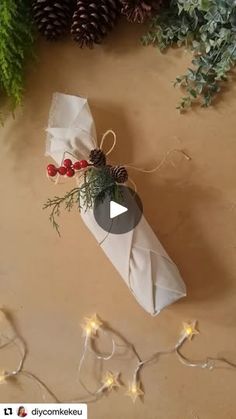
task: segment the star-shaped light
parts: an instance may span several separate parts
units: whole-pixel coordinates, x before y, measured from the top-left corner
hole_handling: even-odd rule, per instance
[[[99,329],[102,325],[102,323],[98,318],[96,314],[95,314],[90,318],[86,318],[84,319],[84,323],[82,326],[85,337],[86,336],[94,337]]]
[[[183,336],[184,336],[190,340],[192,340],[193,336],[199,334],[199,332],[196,327],[197,327],[197,321],[193,321],[190,323],[183,322]]]
[[[107,371],[104,376],[103,380],[102,381],[104,388],[105,389],[109,391],[111,391],[113,388],[120,387],[119,377],[119,373],[113,373],[109,371]]]
[[[140,387],[140,384],[134,381],[134,382],[129,383],[129,388],[126,394],[128,396],[132,398],[133,403],[135,403],[138,397],[142,397],[144,394]]]

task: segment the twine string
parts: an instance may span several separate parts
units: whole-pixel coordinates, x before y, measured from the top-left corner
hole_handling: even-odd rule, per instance
[[[117,138],[116,133],[112,130],[110,129],[108,130],[103,134],[100,145],[100,149],[103,150],[104,143],[106,138],[111,134],[113,137],[113,143],[109,150],[105,153],[107,157],[110,153],[111,154],[115,147],[117,142]]]
[[[126,169],[134,170],[146,174],[151,174],[159,171],[162,167],[167,161],[169,156],[174,153],[181,153],[186,160],[190,161],[191,157],[187,153],[182,150],[178,149],[173,149],[166,152],[166,153],[158,165],[151,169],[146,169],[135,166],[131,164],[120,165]],[[112,135],[113,139],[113,143],[105,154],[107,156],[111,154],[115,148],[117,143],[117,135],[112,129],[108,129],[103,135],[101,139],[100,146],[100,150],[104,150],[103,149],[105,142],[109,135]],[[55,178],[50,177],[47,173],[47,178],[56,185],[60,182],[61,175],[58,172]],[[64,151],[63,156],[61,161],[61,165],[63,164],[66,154],[76,159],[79,157],[76,154],[69,151]],[[76,174],[76,181],[78,186],[78,175],[79,179],[83,176],[90,167],[90,165],[82,170],[82,175],[81,172]],[[129,176],[128,182],[132,185],[136,195],[137,191],[137,186],[133,179]],[[91,138],[95,147],[97,143],[94,137],[85,130],[81,129],[83,131]],[[99,168],[92,167],[98,170]],[[84,153],[80,153],[84,155]]]
[[[181,153],[184,157],[186,160],[190,161],[191,159],[191,157],[186,153],[182,150],[178,149],[172,149],[167,152],[158,165],[151,169],[146,169],[137,167],[130,164],[127,164],[123,166],[127,169],[132,169],[138,171],[142,173],[150,174],[159,171],[166,162],[169,156],[173,153]]]
[[[149,174],[154,173],[161,169],[161,168],[166,162],[169,156],[173,153],[181,153],[184,157],[184,158],[190,162],[191,158],[187,153],[182,150],[178,149],[173,149],[168,151],[162,159],[160,163],[152,169],[148,169],[140,168],[131,164],[127,164],[123,165],[123,164],[120,165],[128,169],[132,169],[140,172]],[[107,137],[111,134],[113,137],[113,143],[110,148],[106,153],[106,157],[107,156],[112,153],[112,152],[116,146],[117,141],[117,137],[115,132],[113,130],[109,129],[103,134],[100,145],[100,149],[103,150],[104,143]]]

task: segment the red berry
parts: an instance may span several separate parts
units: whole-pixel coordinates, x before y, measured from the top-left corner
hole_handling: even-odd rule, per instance
[[[53,177],[56,176],[57,172],[57,168],[54,166],[56,165],[50,164],[47,166],[47,171],[49,176]]]
[[[85,160],[81,160],[80,163],[80,168],[82,169],[87,167],[88,166],[88,162]]]
[[[55,165],[53,164],[49,164],[47,167],[47,169],[51,168],[55,168]]]
[[[68,168],[66,174],[68,177],[73,177],[75,173],[74,169],[72,168]]]
[[[63,164],[65,164],[63,165],[67,168],[71,168],[72,164],[72,161],[69,159],[65,159]]]
[[[81,166],[80,167],[80,162],[78,161],[73,164],[73,168],[76,170],[80,170]]]
[[[66,167],[62,166],[58,168],[58,172],[60,175],[64,175],[68,172],[67,171]]]

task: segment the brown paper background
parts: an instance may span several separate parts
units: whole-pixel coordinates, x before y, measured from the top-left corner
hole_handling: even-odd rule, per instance
[[[40,40],[38,47],[38,61],[28,71],[24,107],[18,110],[14,121],[10,116],[1,132],[0,233],[1,241],[0,264],[0,284],[1,306],[10,313],[16,326],[26,341],[29,351],[25,367],[43,379],[61,399],[71,399],[82,393],[76,381],[76,367],[82,348],[80,323],[84,316],[97,313],[135,345],[141,356],[146,357],[159,349],[171,346],[176,342],[184,320],[198,319],[201,334],[185,346],[184,353],[195,359],[203,359],[207,356],[225,356],[236,363],[236,313],[235,309],[236,287],[236,204],[235,169],[236,141],[235,132],[236,86],[233,82],[210,110],[196,109],[182,116],[175,109],[181,91],[172,88],[171,81],[186,68],[191,57],[183,50],[173,50],[162,56],[156,49],[142,47],[138,41],[143,28],[121,23],[103,45],[92,50],[81,50],[69,40],[50,44]],[[189,162],[179,155],[173,155],[172,163],[167,163],[157,175],[132,174],[144,204],[145,214],[166,249],[179,266],[188,289],[188,297],[153,318],[140,308],[118,274],[114,269],[82,222],[77,211],[61,215],[62,239],[58,238],[49,223],[47,213],[42,211],[42,205],[48,197],[66,192],[71,184],[55,187],[45,176],[45,129],[52,95],[56,91],[88,97],[99,135],[111,127],[118,134],[118,144],[111,160],[118,162],[135,162],[138,166],[151,167],[169,150],[175,148],[184,149],[193,159]],[[89,407],[89,419],[119,418],[136,419],[233,419],[236,415],[236,402],[235,395],[236,371],[219,369],[212,372],[183,367],[174,356],[165,356],[155,365],[144,369],[142,377],[146,394],[144,403],[138,401],[134,406],[130,398],[124,396],[125,387]],[[41,402],[40,392],[35,384],[22,377],[15,383],[1,385],[0,402]],[[123,381],[128,382],[136,361],[114,361],[112,368],[123,372]],[[0,365],[2,369],[14,368],[18,359],[15,350],[3,350]]]

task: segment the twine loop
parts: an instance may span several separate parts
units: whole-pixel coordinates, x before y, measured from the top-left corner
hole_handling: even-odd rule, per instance
[[[103,146],[105,141],[108,136],[108,135],[112,134],[113,138],[113,143],[109,150],[104,154],[107,156],[110,154],[111,154],[115,147],[117,142],[117,138],[116,133],[112,130],[110,129],[108,130],[103,134],[100,145],[100,148],[103,152]]]

